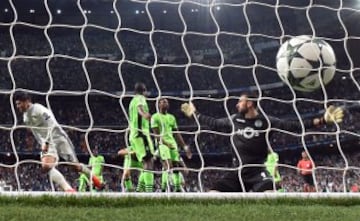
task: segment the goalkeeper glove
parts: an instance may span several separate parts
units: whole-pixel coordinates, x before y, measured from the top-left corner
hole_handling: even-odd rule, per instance
[[[192,105],[194,104],[190,102],[188,103],[183,103],[181,106],[181,110],[187,117],[191,117],[196,111],[196,109],[194,105]]]
[[[341,107],[336,107],[332,105],[330,105],[326,110],[326,111],[324,115],[324,119],[326,123],[341,123],[343,119],[344,115],[343,110]]]

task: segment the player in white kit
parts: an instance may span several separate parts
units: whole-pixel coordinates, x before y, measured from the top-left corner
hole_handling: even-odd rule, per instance
[[[74,147],[66,132],[61,127],[55,118],[54,114],[49,109],[38,103],[32,103],[31,97],[27,93],[21,92],[16,92],[14,96],[16,107],[23,115],[23,121],[31,130],[38,143],[41,145],[41,161],[43,170],[48,173],[51,181],[59,185],[64,191],[71,192],[76,192],[69,184],[61,173],[55,168],[58,162],[60,157],[66,161],[74,163],[73,165],[78,172],[82,172],[91,177],[94,186],[99,189],[103,188],[103,184],[95,175],[91,174],[91,170],[79,162],[74,151]]]

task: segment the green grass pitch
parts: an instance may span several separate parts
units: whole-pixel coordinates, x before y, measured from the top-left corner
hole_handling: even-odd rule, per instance
[[[55,196],[42,196],[38,197],[22,196],[14,197],[4,196],[0,196],[0,220],[33,221],[44,220],[48,221],[57,220],[71,221],[82,220],[87,221],[94,220],[98,221],[103,220],[133,221],[137,220],[146,221],[153,220],[160,221],[164,220],[169,221],[181,221],[196,220],[213,221],[258,220],[264,220],[288,221],[305,220],[318,221],[328,220],[330,221],[339,220],[343,221],[360,220],[360,198],[340,198],[302,199],[287,198],[265,199],[213,199],[151,198],[121,197],[117,198],[97,197]]]

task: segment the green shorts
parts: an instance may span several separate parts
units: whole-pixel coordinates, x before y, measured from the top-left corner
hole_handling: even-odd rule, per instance
[[[124,169],[137,168],[138,168],[142,169],[143,167],[143,166],[142,162],[140,162],[134,159],[132,159],[132,157],[128,155],[127,154],[124,158],[124,163],[123,165]]]
[[[138,161],[141,162],[142,162],[145,157],[152,157],[154,153],[154,150],[152,141],[150,137],[151,136],[147,136],[143,135],[144,136],[139,136],[135,138],[130,139],[130,144],[132,149],[135,153]]]
[[[160,156],[161,160],[167,160],[176,161],[180,161],[180,157],[179,152],[177,148],[170,148],[167,146],[162,144],[159,146]]]

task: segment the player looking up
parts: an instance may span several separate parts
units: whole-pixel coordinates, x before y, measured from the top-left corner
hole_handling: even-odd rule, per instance
[[[153,115],[151,119],[151,127],[156,135],[157,143],[159,147],[160,155],[161,161],[162,159],[163,168],[161,186],[162,191],[166,191],[167,187],[168,179],[168,171],[175,167],[181,168],[182,166],[180,163],[180,156],[178,148],[178,142],[186,152],[188,159],[190,159],[192,155],[188,145],[186,145],[180,133],[178,133],[178,128],[175,116],[167,112],[169,108],[169,101],[165,98],[161,98],[158,104],[159,112]],[[172,175],[172,179],[174,186],[174,191],[179,192],[181,191],[180,175],[178,170],[174,170]]]

